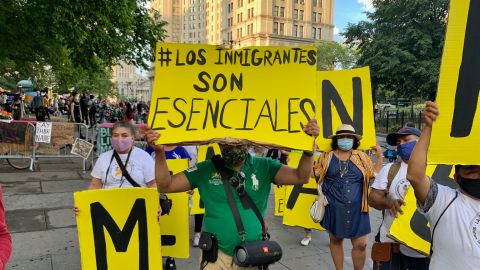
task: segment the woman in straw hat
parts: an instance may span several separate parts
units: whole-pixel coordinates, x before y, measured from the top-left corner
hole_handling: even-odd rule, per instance
[[[356,133],[354,128],[347,124],[342,124],[337,128],[336,133],[330,136],[332,151],[323,152],[314,166],[314,174],[328,201],[321,225],[328,231],[330,240],[330,250],[336,269],[343,269],[344,256],[343,239],[351,239],[352,245],[352,259],[355,270],[363,269],[366,258],[366,248],[368,240],[368,235],[371,231],[368,211],[369,211],[367,199],[369,182],[375,178],[375,172],[380,169],[383,159],[382,154],[378,146],[374,147],[377,157],[377,164],[374,165],[368,155],[363,152],[356,150],[359,146],[362,136]]]

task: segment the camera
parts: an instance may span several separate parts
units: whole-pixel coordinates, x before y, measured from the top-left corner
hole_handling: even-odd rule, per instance
[[[265,240],[261,240],[242,244],[236,247],[234,251],[233,258],[234,262],[239,266],[243,267],[262,266],[267,266],[276,262],[280,260],[282,256],[282,250],[280,246],[277,242],[273,241]]]
[[[160,205],[162,209],[162,214],[160,215],[167,215],[169,214],[172,207],[172,200],[168,198],[165,194],[160,194]]]

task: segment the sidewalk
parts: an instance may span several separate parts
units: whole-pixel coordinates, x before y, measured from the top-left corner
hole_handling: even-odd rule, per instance
[[[71,209],[73,204],[73,192],[83,190],[88,186],[90,179],[90,174],[81,172],[82,166],[80,159],[43,159],[40,164],[40,172],[18,171],[10,167],[4,162],[0,162],[0,183],[3,187],[7,222],[13,238],[13,251],[7,269],[16,270],[77,270],[81,269],[75,218]],[[280,243],[283,249],[283,259],[269,269],[275,270],[296,269],[308,270],[313,269],[334,269],[328,245],[328,236],[326,232],[313,231],[313,239],[308,247],[303,247],[299,244],[304,234],[302,229],[282,225],[282,219],[273,215],[273,191],[270,205],[266,214],[266,219],[269,225],[272,238]],[[380,211],[372,210],[371,215],[372,232],[369,237],[368,251],[366,269],[372,269],[370,257],[371,242],[378,229],[381,219]],[[189,260],[177,259],[177,269],[198,269],[199,248],[191,248]],[[350,253],[351,247],[350,241],[345,241],[345,269],[353,269]],[[193,235],[193,216],[190,220],[191,238]]]

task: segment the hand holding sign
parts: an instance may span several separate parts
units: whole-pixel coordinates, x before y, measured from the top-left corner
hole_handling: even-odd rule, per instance
[[[319,130],[320,130],[316,119],[309,119],[306,125],[305,125],[303,129],[305,133],[316,138],[319,134]]]
[[[147,128],[143,130],[145,135],[146,140],[148,144],[153,150],[157,152],[157,151],[161,152],[164,151],[164,146],[160,144],[156,144],[156,142],[160,137],[161,135],[158,133],[154,131],[149,128]]]

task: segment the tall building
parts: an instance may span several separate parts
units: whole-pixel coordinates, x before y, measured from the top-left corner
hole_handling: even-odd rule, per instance
[[[151,93],[151,83],[148,77],[138,74],[136,66],[128,64],[122,61],[113,67],[112,81],[117,84],[116,85],[117,92],[121,98],[126,98],[139,100],[146,101],[150,99]]]
[[[168,23],[167,28],[168,37],[165,42],[186,43],[201,43],[227,46],[225,47],[238,48],[248,46],[291,46],[310,45],[323,40],[333,40],[333,18],[334,0],[190,0],[173,0],[169,1],[157,0],[151,0],[151,8],[157,10]]]

